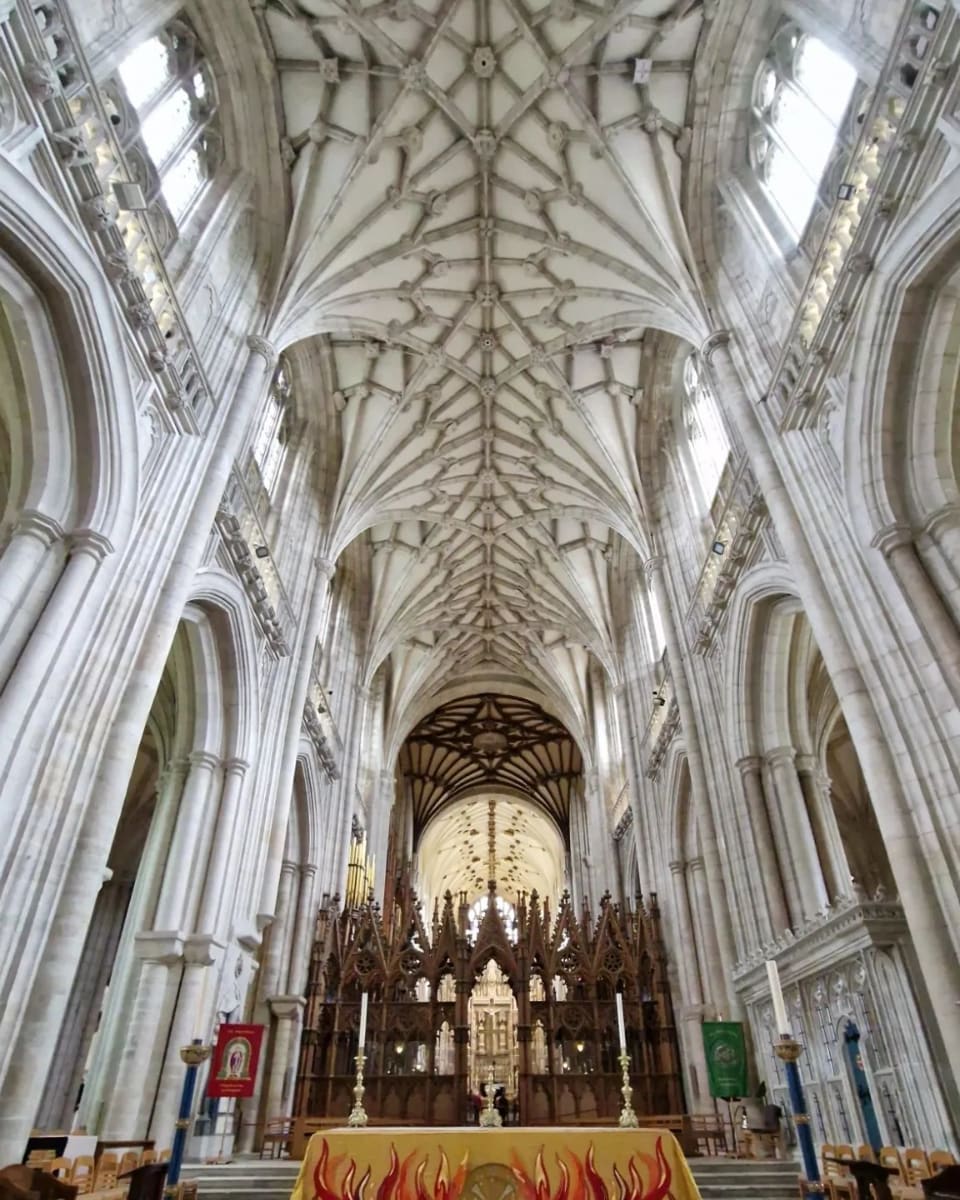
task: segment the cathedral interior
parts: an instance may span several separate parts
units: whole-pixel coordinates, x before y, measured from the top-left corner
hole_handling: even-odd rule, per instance
[[[237,1022],[264,1028],[252,1094],[238,1102],[199,1095],[186,1135],[189,1157],[255,1151],[270,1120],[345,1118],[364,1046],[371,1122],[453,1126],[475,1122],[492,1088],[505,1120],[522,1126],[617,1122],[622,1066],[640,1119],[717,1112],[704,1027],[738,1022],[746,1042],[745,1105],[793,1111],[769,969],[775,963],[800,1061],[813,1142],[957,1148],[960,1126],[960,338],[960,0],[0,0],[0,1062],[0,1163],[19,1163],[36,1130],[172,1143],[185,1072],[179,1049]]]

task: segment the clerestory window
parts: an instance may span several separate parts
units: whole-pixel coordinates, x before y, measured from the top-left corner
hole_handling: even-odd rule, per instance
[[[700,506],[700,516],[710,511],[730,451],[729,442],[713,395],[702,376],[700,363],[696,354],[691,354],[684,363],[682,412],[683,440]]]
[[[751,164],[792,238],[799,242],[818,204],[828,208],[836,197],[835,180],[831,180],[831,165],[846,157],[854,137],[846,122],[857,82],[856,69],[822,41],[789,22],[780,26],[756,75],[753,88],[752,127],[749,145]]]
[[[286,365],[281,361],[276,372],[264,406],[253,447],[253,454],[263,487],[270,499],[274,497],[288,449],[289,439],[289,419],[292,391]]]
[[[221,158],[221,140],[217,118],[217,97],[213,75],[193,28],[180,16],[157,33],[134,48],[118,66],[116,83],[108,91],[108,106],[131,167],[143,190],[162,245],[170,244],[189,216]]]

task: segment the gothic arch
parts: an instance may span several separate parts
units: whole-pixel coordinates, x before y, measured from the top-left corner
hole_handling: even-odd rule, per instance
[[[849,510],[864,545],[869,545],[880,530],[902,523],[915,527],[927,521],[940,507],[958,503],[957,473],[948,448],[957,436],[952,412],[956,401],[956,367],[960,329],[960,234],[956,220],[960,209],[960,170],[954,169],[920,202],[889,241],[874,268],[859,323],[847,397],[844,430],[844,471]]]
[[[115,547],[124,541],[135,513],[139,470],[139,448],[135,401],[126,369],[127,353],[115,314],[115,302],[101,269],[93,263],[73,224],[8,160],[0,158],[0,288],[11,295],[17,307],[18,334],[27,334],[22,344],[24,387],[19,416],[26,422],[20,439],[32,468],[30,481],[22,490],[21,503],[40,510],[67,528],[93,529]],[[58,368],[67,358],[72,365],[69,374]]]

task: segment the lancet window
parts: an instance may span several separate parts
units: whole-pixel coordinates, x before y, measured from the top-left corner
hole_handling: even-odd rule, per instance
[[[105,89],[108,106],[130,164],[158,226],[157,235],[167,245],[186,221],[220,160],[221,142],[217,118],[218,108],[214,77],[195,32],[183,17],[178,17],[158,32],[135,47],[120,63],[115,81]]]
[[[288,369],[281,359],[263,409],[260,422],[253,446],[253,456],[263,487],[271,500],[275,494],[288,449],[290,413],[292,398],[292,391]]]
[[[755,77],[752,100],[752,128],[749,143],[750,162],[782,222],[794,240],[799,242],[817,205],[831,207],[841,181],[834,167],[841,171],[856,132],[856,117],[851,105],[857,81],[856,69],[818,38],[804,32],[794,22],[781,24]]]
[[[729,442],[714,398],[703,377],[698,357],[691,353],[684,366],[682,412],[683,442],[688,458],[688,466],[693,476],[692,483],[700,516],[708,512],[713,502],[730,450]]]

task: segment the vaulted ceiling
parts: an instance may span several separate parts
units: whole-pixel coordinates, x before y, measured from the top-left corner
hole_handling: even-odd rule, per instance
[[[582,710],[585,665],[591,653],[615,673],[615,627],[609,565],[621,542],[644,555],[648,539],[635,449],[653,329],[698,342],[706,331],[678,200],[690,77],[702,17],[698,0],[267,0],[262,14],[278,73],[295,202],[282,281],[274,300],[273,334],[282,345],[309,337],[320,342],[319,400],[339,412],[343,450],[328,516],[333,555],[363,533],[375,551],[367,674],[390,658],[395,691],[408,702],[472,671],[507,670]]]

